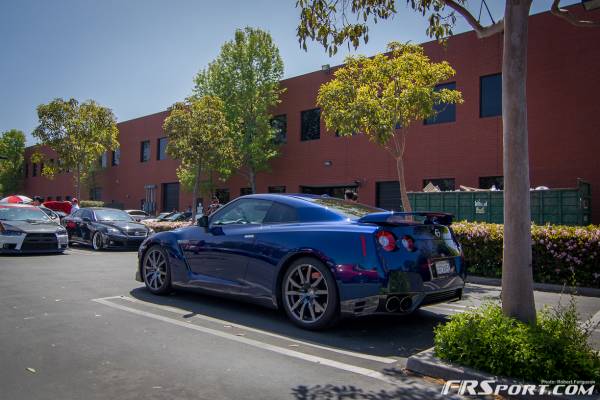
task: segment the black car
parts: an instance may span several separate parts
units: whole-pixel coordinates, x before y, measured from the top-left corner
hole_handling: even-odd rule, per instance
[[[137,249],[144,239],[155,232],[143,224],[134,221],[130,215],[123,210],[108,208],[92,207],[90,208],[82,208],[70,215],[64,218],[62,222],[67,230],[69,237],[69,241],[78,243],[91,244],[94,250],[100,250],[104,248],[128,248]]]

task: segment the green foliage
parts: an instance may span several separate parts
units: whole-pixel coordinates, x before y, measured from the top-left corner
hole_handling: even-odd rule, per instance
[[[503,315],[500,305],[489,303],[479,308],[451,316],[450,322],[435,328],[435,354],[442,359],[478,369],[497,375],[533,382],[544,380],[596,380],[600,374],[600,355],[591,347],[589,339],[595,327],[590,320],[583,326],[579,324],[573,297],[568,306],[560,305],[552,309],[547,308],[537,315],[537,324],[530,325]]]
[[[376,23],[380,20],[386,20],[395,16],[399,12],[396,8],[396,0],[351,0],[347,1],[329,0],[297,0],[296,7],[300,9],[300,22],[297,28],[297,36],[302,47],[306,50],[306,39],[317,40],[332,55],[337,53],[338,47],[346,42],[355,48],[359,46],[361,38],[367,44],[369,37],[369,22]],[[447,12],[445,0],[406,0],[407,5],[415,11],[423,15],[428,15],[429,25],[427,29],[427,34],[440,40],[451,35],[456,18],[454,11]],[[466,0],[454,0],[460,5],[464,5]]]
[[[14,194],[19,191],[22,185],[23,175],[23,170],[25,143],[25,136],[23,132],[19,130],[13,129],[3,133],[0,137],[0,163],[0,194],[7,195]]]
[[[236,31],[234,40],[227,42],[222,46],[220,54],[206,69],[199,72],[195,79],[195,97],[208,95],[220,97],[224,104],[224,112],[230,131],[236,135],[236,147],[242,165],[246,170],[250,184],[255,185],[253,176],[258,172],[268,169],[268,161],[278,154],[278,146],[274,140],[276,132],[270,122],[270,110],[280,102],[279,97],[283,90],[279,82],[283,76],[283,63],[278,49],[273,42],[270,34],[259,29],[247,27]]]
[[[204,96],[197,99],[189,99],[183,103],[176,103],[169,109],[170,113],[165,120],[163,127],[169,139],[166,152],[172,157],[181,160],[181,164],[177,170],[177,175],[180,181],[187,189],[198,188],[200,181],[201,171],[210,177],[214,171],[224,179],[228,177],[239,165],[235,147],[235,137],[231,132],[225,119],[223,102],[217,96]]]
[[[74,99],[65,100],[58,98],[49,103],[38,106],[37,110],[39,121],[39,125],[32,134],[38,139],[41,145],[45,145],[55,151],[61,163],[45,163],[42,174],[51,177],[59,172],[59,168],[69,169],[75,172],[75,182],[77,197],[81,197],[81,181],[85,179],[94,166],[98,159],[104,152],[113,150],[118,147],[118,131],[115,118],[111,110],[101,106],[91,100],[81,103]],[[44,159],[44,155],[37,153],[35,158]]]
[[[106,204],[102,201],[88,200],[80,200],[79,203],[80,207],[84,208],[87,207],[104,207],[105,205]]]
[[[600,287],[600,226],[591,225],[586,227],[551,225],[532,225],[532,263],[534,282],[576,285],[588,287]],[[452,225],[454,232],[462,246],[470,274],[481,276],[498,278],[502,275],[503,225],[483,223],[460,222]]]

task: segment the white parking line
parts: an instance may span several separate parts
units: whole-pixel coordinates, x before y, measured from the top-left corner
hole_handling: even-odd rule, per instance
[[[188,329],[194,330],[219,337],[248,345],[280,354],[314,363],[319,364],[365,376],[389,383],[394,384],[395,380],[377,371],[317,356],[306,354],[244,337],[231,334],[213,329],[192,324],[168,317],[136,309],[111,302],[106,299],[101,298],[91,300],[103,305],[142,316],[154,319]]]
[[[324,346],[303,341],[259,329],[246,326],[204,315],[199,314],[195,314],[194,317],[199,319],[230,326],[283,340],[291,341],[295,343],[337,353],[368,360],[388,364],[396,363],[398,360],[387,357],[382,357]],[[183,315],[189,314],[191,312],[174,307],[149,303],[127,296],[112,296],[99,299],[94,299],[94,301],[99,300],[104,300],[119,299],[141,304],[155,308]]]

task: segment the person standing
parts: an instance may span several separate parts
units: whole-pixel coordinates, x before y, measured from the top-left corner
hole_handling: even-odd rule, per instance
[[[80,209],[77,198],[73,198],[71,202],[72,205],[70,214],[76,213],[75,212]]]
[[[213,196],[211,204],[210,203],[209,208],[208,215],[210,215],[220,208],[221,206],[220,202],[217,196]]]

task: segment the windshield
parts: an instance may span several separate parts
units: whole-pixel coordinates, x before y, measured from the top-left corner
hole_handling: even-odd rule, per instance
[[[332,211],[346,218],[357,219],[369,214],[379,212],[385,211],[385,210],[366,205],[363,204],[331,197],[323,197],[319,198],[308,198],[306,199],[327,208]]]
[[[46,222],[50,222],[50,220],[46,214],[38,208],[30,207],[6,207],[0,206],[0,220],[7,221],[25,221]]]
[[[109,209],[97,210],[94,211],[97,221],[132,221],[131,216],[127,213],[121,210],[113,209],[108,210]]]

